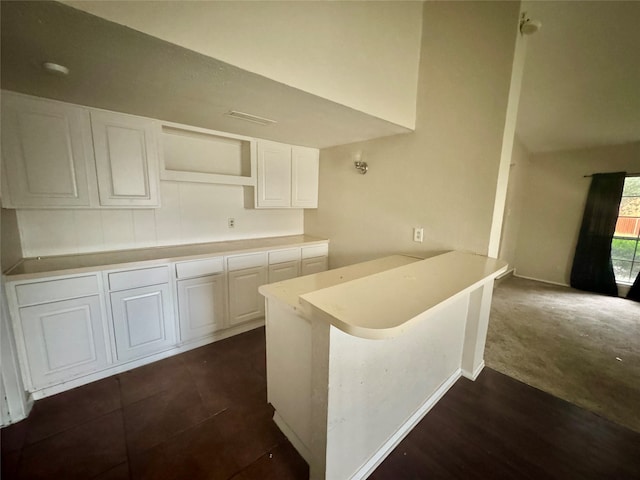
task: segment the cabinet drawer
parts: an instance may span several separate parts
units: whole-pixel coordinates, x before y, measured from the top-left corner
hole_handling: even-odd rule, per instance
[[[212,258],[178,263],[176,265],[176,274],[178,279],[185,278],[208,275],[223,272],[224,270],[224,266],[223,257]]]
[[[304,247],[302,249],[302,259],[317,257],[328,256],[328,244],[322,244],[318,245]]]
[[[229,271],[233,271],[256,267],[264,266],[266,263],[266,254],[262,252],[258,253],[237,256],[229,257],[227,259],[227,267]]]
[[[309,258],[302,261],[301,268],[301,275],[303,276],[317,273],[325,271],[328,269],[328,257],[324,256],[325,257],[319,257]]]
[[[99,293],[99,288],[97,275],[86,276],[33,283],[20,285],[16,286],[16,293],[18,304],[20,306],[37,304],[92,295]]]
[[[149,268],[112,273],[109,274],[109,284],[110,290],[120,290],[137,287],[165,283],[169,282],[169,271],[168,266],[163,266],[159,267]]]
[[[268,252],[268,259],[269,265],[287,262],[292,261],[300,261],[300,250],[301,249],[297,248],[282,250]]]
[[[297,260],[293,260],[295,261],[284,262],[268,266],[268,279],[269,283],[273,283],[282,281],[297,277],[299,274],[300,266],[300,262]]]

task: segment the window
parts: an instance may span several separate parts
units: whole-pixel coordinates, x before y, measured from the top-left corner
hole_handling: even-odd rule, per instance
[[[640,270],[640,176],[626,177],[616,227],[612,243],[612,259],[616,281],[617,283],[632,284]]]

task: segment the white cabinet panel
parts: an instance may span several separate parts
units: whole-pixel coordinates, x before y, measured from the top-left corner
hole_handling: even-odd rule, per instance
[[[266,283],[267,269],[264,266],[235,271],[228,272],[229,306],[229,322],[231,326],[264,316],[264,299],[258,292],[258,287]]]
[[[268,275],[269,283],[273,283],[278,282],[297,277],[299,275],[300,265],[300,261],[290,261],[288,262],[280,263],[269,266],[268,271]]]
[[[130,360],[155,353],[171,347],[176,344],[175,332],[169,288],[168,284],[158,285],[138,288],[111,293],[111,303],[118,361]]]
[[[225,274],[218,274],[209,276],[178,281],[178,297],[181,340],[186,341],[199,338],[215,332],[225,326]]]
[[[16,286],[16,297],[18,305],[22,306],[50,302],[61,300],[68,298],[74,298],[100,293],[97,275],[89,275],[87,276],[77,277],[53,280],[40,282],[28,283]]]
[[[159,205],[158,188],[158,159],[156,139],[157,135],[157,127],[153,121],[149,119],[108,112],[92,111],[91,116],[100,203],[104,206],[123,206],[130,207]]]
[[[319,158],[319,151],[313,148],[297,147],[292,147],[292,169],[291,206],[302,208],[318,208],[318,203]]]
[[[257,163],[257,207],[290,207],[291,203],[291,146],[273,142],[259,141],[257,147],[258,158]]]
[[[111,273],[108,275],[110,290],[120,290],[143,286],[165,283],[169,281],[169,266],[160,266],[158,267],[147,268]]]
[[[82,298],[49,303],[20,309],[20,318],[31,378],[35,390],[56,383],[108,366],[102,316],[99,295]]]
[[[219,273],[224,271],[224,261],[223,257],[217,257],[213,258],[203,259],[198,260],[176,263],[176,274],[177,278],[186,278],[206,275],[211,274]]]
[[[3,92],[2,97],[2,149],[6,178],[4,185],[8,192],[3,199],[5,207],[58,207],[65,206],[88,207],[91,202],[91,193],[88,175],[92,173],[90,182],[95,182],[92,169],[93,153],[88,112],[82,108],[66,104],[21,96]]]
[[[280,263],[292,261],[299,261],[301,256],[301,248],[291,248],[282,250],[270,251],[268,254],[268,262],[270,265]]]
[[[317,208],[319,168],[319,149],[295,146],[260,140],[257,143],[258,160],[257,165],[257,180],[255,202],[255,208]]]
[[[327,242],[322,244],[307,246],[302,248],[302,258],[304,259],[316,257],[328,256],[328,246]]]
[[[266,254],[263,252],[233,256],[227,258],[227,267],[229,271],[240,270],[248,268],[264,266],[266,263]]]
[[[302,259],[301,270],[301,276],[322,272],[328,270],[328,257],[313,257],[313,258]]]

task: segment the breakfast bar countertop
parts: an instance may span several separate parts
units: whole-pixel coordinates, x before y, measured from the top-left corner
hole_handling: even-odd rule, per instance
[[[275,298],[295,309],[303,311],[305,315],[322,319],[346,333],[359,337],[372,339],[392,337],[400,334],[419,316],[475,288],[489,277],[494,278],[506,270],[507,265],[504,261],[484,256],[456,251],[450,252],[425,259],[408,256],[397,255],[260,287],[260,292],[265,296]]]

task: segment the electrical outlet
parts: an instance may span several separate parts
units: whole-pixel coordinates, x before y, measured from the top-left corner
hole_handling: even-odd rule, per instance
[[[228,218],[228,228],[234,228],[235,226],[235,219],[233,218]]]
[[[416,242],[422,243],[423,241],[423,228],[421,227],[415,227],[413,230],[413,241]]]

